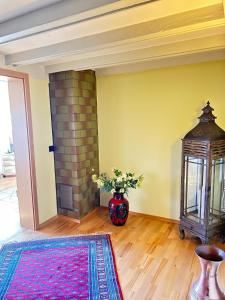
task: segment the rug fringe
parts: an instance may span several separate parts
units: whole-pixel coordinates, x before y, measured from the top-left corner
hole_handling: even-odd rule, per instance
[[[109,244],[110,242],[112,252],[113,260],[115,268],[115,272],[117,279],[119,289],[121,298],[121,300],[125,300],[123,294],[122,288],[120,282],[120,278],[117,267],[117,261],[116,257],[112,243],[111,237],[109,234]]]
[[[54,236],[41,236],[37,238],[31,238],[19,240],[11,240],[5,243],[4,243],[0,246],[0,250],[6,245],[8,244],[19,243],[32,241],[41,240],[53,239],[62,238],[66,238],[79,237],[86,236],[103,235],[111,235],[112,233],[113,232],[108,232],[98,231],[100,232],[90,233],[80,233],[72,235],[68,235]]]
[[[72,237],[76,237],[80,236],[78,237],[87,236],[102,235],[110,235],[113,233],[111,232],[104,232],[98,231],[100,232],[90,233],[76,233],[73,235],[69,235],[53,236],[47,236],[50,238],[62,238],[66,237],[64,238],[69,237],[67,238]]]

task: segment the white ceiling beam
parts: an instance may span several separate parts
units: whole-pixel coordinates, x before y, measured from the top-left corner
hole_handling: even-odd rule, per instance
[[[146,70],[164,68],[190,64],[194,64],[198,63],[218,60],[225,59],[225,49],[217,49],[219,50],[214,50],[206,52],[200,52],[189,54],[182,54],[178,56],[166,57],[144,61],[126,64],[122,64],[117,66],[113,66],[99,69],[96,69],[96,77],[103,76],[109,76],[115,74],[134,72],[144,71]]]
[[[67,17],[59,19],[53,22],[48,22],[48,17],[45,17],[47,23],[35,27],[35,22],[41,22],[41,18],[44,18],[47,9],[44,10],[43,13],[33,12],[34,16],[28,14],[23,16],[21,20],[16,19],[0,24],[0,43],[2,50],[6,53],[14,53],[16,48],[23,51],[37,47],[45,46],[56,43],[59,39],[63,41],[80,37],[94,34],[140,23],[146,22],[150,20],[155,20],[169,16],[181,14],[185,12],[192,13],[189,17],[189,22],[201,22],[203,18],[214,19],[223,17],[223,9],[221,0],[184,0],[177,2],[177,0],[160,0],[154,1],[150,0],[120,0],[107,5],[100,6],[100,7]],[[82,0],[83,4],[87,5],[91,1],[97,0]],[[81,1],[81,0],[66,0],[65,3],[71,3],[71,1]],[[56,18],[55,9],[52,9],[52,13]],[[170,23],[176,23],[176,16]],[[21,21],[25,29],[21,28]],[[70,13],[73,11],[69,9]]]
[[[146,3],[157,1],[155,0],[101,0],[68,0],[64,1],[61,1],[43,8],[34,11],[1,23],[0,30],[0,44],[3,44],[36,34],[55,29],[63,28],[66,26],[97,17],[103,15],[127,8],[129,8]]]
[[[62,26],[66,24],[70,20],[65,20],[66,18],[70,18],[75,15],[75,16],[84,12],[92,10],[108,4],[114,3],[119,0],[89,0],[85,1],[81,0],[66,0],[47,6],[26,14],[1,23],[0,36],[0,42],[3,43],[13,40],[42,31],[48,30],[58,26]]]
[[[159,46],[133,51],[111,55],[107,55],[93,58],[80,60],[59,64],[54,65],[46,66],[46,72],[51,73],[68,70],[74,70],[95,69],[109,67],[118,65],[129,64],[146,61],[151,61],[183,55],[200,53],[204,53],[219,50],[225,50],[225,34],[217,36],[213,37],[209,37],[177,43],[175,43],[165,46]]]
[[[55,64],[70,61],[80,60],[89,58],[120,53],[124,53],[136,50],[144,49],[146,48],[171,44],[191,40],[195,40],[199,38],[210,37],[217,36],[225,33],[225,19],[220,19],[222,20],[207,22],[203,23],[194,25],[170,30],[163,32],[142,36],[135,38],[121,41],[105,45],[100,45],[94,48],[78,53],[78,54],[62,58],[58,58],[57,60],[51,60],[44,64],[48,65]]]
[[[0,67],[5,65],[5,56],[1,54],[0,55]]]
[[[148,31],[149,24],[138,24],[134,26],[117,31],[113,31],[70,41],[49,46],[8,55],[6,55],[5,60],[7,65],[22,65],[31,64],[62,59],[71,60],[80,59],[90,57],[99,56],[123,52],[157,46],[164,45],[171,43],[217,35],[225,33],[225,19],[220,19],[220,20],[205,22],[198,24],[171,29],[166,31],[162,31],[146,35]],[[148,28],[145,33],[144,28]],[[140,31],[144,34],[140,36]]]

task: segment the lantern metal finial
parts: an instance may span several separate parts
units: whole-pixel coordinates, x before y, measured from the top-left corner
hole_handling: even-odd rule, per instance
[[[199,118],[199,123],[191,130],[185,135],[184,140],[198,140],[203,141],[203,140],[207,141],[224,140],[225,138],[225,131],[221,128],[215,123],[216,116],[214,116],[212,112],[215,110],[210,106],[210,102],[208,101],[206,106],[202,109],[203,112]]]
[[[214,116],[212,112],[215,110],[210,106],[210,102],[208,101],[206,106],[202,109],[203,112],[201,116],[199,118],[201,123],[202,122],[215,122],[216,116]]]

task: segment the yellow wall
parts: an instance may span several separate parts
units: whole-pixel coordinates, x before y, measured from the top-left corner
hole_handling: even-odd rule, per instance
[[[30,84],[31,102],[31,106],[33,129],[34,146],[35,156],[36,177],[37,183],[38,204],[39,212],[39,218],[40,224],[57,214],[56,201],[55,175],[54,168],[54,158],[53,153],[48,153],[48,146],[52,144],[51,118],[50,109],[50,105],[48,89],[48,80],[44,79],[35,79],[31,77],[29,78]]]
[[[135,170],[137,174],[144,173],[145,179],[142,188],[129,193],[130,209],[133,211],[176,219],[179,217],[181,138],[195,125],[200,112],[208,99],[215,110],[215,114],[218,118],[218,125],[225,127],[225,61],[218,61],[149,71],[136,73],[123,74],[97,78],[98,115],[100,160],[100,171],[111,172],[112,167],[118,167],[124,170]],[[106,205],[110,195],[102,195],[101,204]]]

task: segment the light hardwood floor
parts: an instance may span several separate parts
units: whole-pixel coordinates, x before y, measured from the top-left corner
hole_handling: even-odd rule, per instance
[[[15,187],[16,185],[16,177],[0,177],[0,191],[4,189],[10,188],[11,187]]]
[[[55,220],[50,224],[40,230],[38,234],[52,236],[58,236],[104,232],[111,233],[112,242],[116,258],[118,271],[125,300],[129,300],[133,299],[138,300],[183,300],[188,299],[187,296],[190,286],[199,273],[200,267],[194,252],[195,247],[200,243],[198,239],[188,238],[183,241],[179,239],[178,232],[178,225],[143,215],[130,214],[126,225],[122,227],[117,227],[112,225],[108,217],[108,212],[105,208],[100,208],[84,219],[80,225],[63,217]],[[221,267],[219,273],[219,280],[221,285],[225,290],[225,262]],[[26,230],[22,234],[26,239]],[[218,244],[221,248],[225,248],[222,244]]]
[[[126,300],[134,299],[141,300],[147,299],[158,300],[186,300],[190,285],[199,273],[199,265],[194,253],[194,249],[200,242],[196,239],[191,238],[181,241],[178,235],[178,225],[156,219],[143,215],[135,215],[130,214],[126,225],[122,227],[117,227],[112,225],[108,217],[108,210],[101,208],[88,217],[79,225],[66,219],[60,219],[53,222],[53,223],[40,231],[48,235],[64,235],[83,234],[99,232],[107,232],[111,233],[112,241],[116,257],[117,265],[123,292]],[[220,268],[220,281],[224,288],[223,282],[225,279],[224,266]]]
[[[0,178],[0,244],[4,241],[8,239],[13,235],[21,231],[20,221],[19,214],[19,210],[17,194],[16,177],[7,177],[3,178]]]

